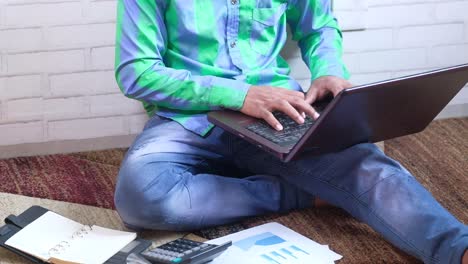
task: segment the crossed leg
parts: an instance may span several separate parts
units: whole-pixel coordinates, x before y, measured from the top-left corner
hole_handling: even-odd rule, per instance
[[[371,144],[360,144],[340,152],[318,156],[301,155],[301,159],[288,163],[283,163],[251,145],[235,138],[217,128],[207,137],[203,138],[187,131],[174,122],[157,118],[153,118],[129,150],[120,170],[115,197],[116,207],[124,222],[130,227],[173,230],[190,230],[232,222],[246,217],[310,206],[312,198],[316,196],[344,209],[358,219],[367,223],[388,240],[405,251],[422,259],[427,263],[459,263],[468,245],[468,228],[447,212],[414,178],[410,173]]]

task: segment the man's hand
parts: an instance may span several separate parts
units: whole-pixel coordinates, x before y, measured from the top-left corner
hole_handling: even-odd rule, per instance
[[[310,104],[306,103],[304,93],[296,91],[286,90],[288,89],[266,86],[251,86],[245,99],[244,104],[240,111],[245,114],[255,117],[264,119],[267,123],[277,130],[283,130],[282,126],[272,113],[275,110],[283,112],[300,124],[304,123],[304,117],[302,112],[315,119],[319,117],[317,113]]]
[[[338,77],[332,76],[324,76],[319,78],[318,78],[312,83],[308,92],[307,93],[305,101],[309,104],[313,104],[316,101],[324,98],[327,94],[331,93],[335,96],[344,89],[352,87],[352,84],[346,80]]]

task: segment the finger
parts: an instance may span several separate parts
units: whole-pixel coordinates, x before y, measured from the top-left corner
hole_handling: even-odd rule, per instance
[[[331,86],[329,89],[333,94],[335,98],[342,90],[349,88],[353,86],[350,82],[346,80],[342,80],[342,81]]]
[[[320,89],[320,91],[319,89],[317,93],[316,100],[314,101],[319,101],[323,99],[328,93],[330,93],[329,91],[324,89]]]
[[[334,86],[330,86],[328,90],[332,92],[333,96],[336,97],[344,88],[345,90],[345,87],[340,85],[332,85]]]
[[[283,129],[283,127],[280,123],[274,116],[270,111],[265,111],[262,117],[269,125],[278,131],[284,130]]]
[[[346,80],[345,79],[344,84],[345,89],[353,87],[353,84],[350,82]]]
[[[284,113],[294,120],[299,124],[303,124],[305,120],[304,119],[300,113],[287,101],[285,100],[281,100],[275,105],[275,109]]]
[[[316,101],[318,93],[318,89],[313,86],[311,86],[306,96],[306,97],[305,101],[309,104],[313,104]]]
[[[304,113],[313,118],[313,119],[317,119],[320,116],[318,112],[309,104],[304,100],[293,100],[290,102],[293,107],[302,113]]]

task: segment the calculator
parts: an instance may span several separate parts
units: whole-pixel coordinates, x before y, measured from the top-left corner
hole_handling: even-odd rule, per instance
[[[199,242],[183,238],[178,239],[142,253],[140,254],[147,260],[154,264],[200,264],[209,262],[218,256],[225,250],[232,245],[231,241],[225,243],[220,245],[216,245],[212,244]]]

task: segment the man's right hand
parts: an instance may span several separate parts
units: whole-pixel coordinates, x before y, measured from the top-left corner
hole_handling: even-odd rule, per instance
[[[279,111],[283,112],[300,124],[304,123],[304,118],[303,113],[315,119],[317,119],[319,115],[310,104],[306,103],[305,98],[305,94],[301,92],[288,90],[287,89],[268,86],[251,86],[246,96],[243,106],[240,111],[245,114],[254,117],[263,119],[270,125],[278,131],[284,129],[280,123],[271,112],[275,111]]]

